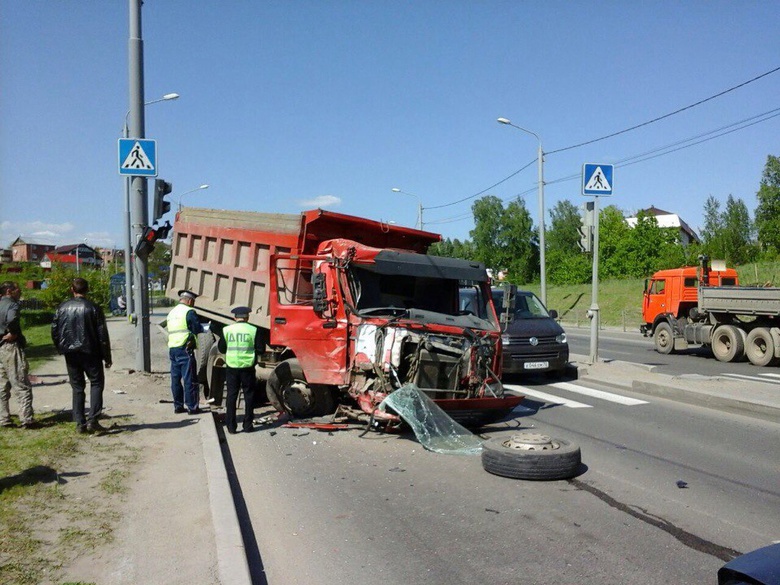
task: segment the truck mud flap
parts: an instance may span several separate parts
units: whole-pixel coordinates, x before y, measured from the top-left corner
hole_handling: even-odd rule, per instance
[[[434,399],[434,403],[444,410],[458,423],[468,428],[477,428],[503,419],[523,400],[525,396],[507,395],[503,397],[494,397],[463,399]]]

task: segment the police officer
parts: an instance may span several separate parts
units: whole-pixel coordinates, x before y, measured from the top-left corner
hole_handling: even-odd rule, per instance
[[[224,328],[221,346],[226,356],[226,373],[227,395],[225,423],[228,433],[233,434],[237,432],[236,410],[239,390],[243,390],[245,413],[242,425],[244,432],[252,432],[253,426],[254,390],[256,381],[254,368],[258,354],[264,350],[264,344],[256,326],[247,323],[251,308],[242,306],[232,309],[235,323]]]
[[[196,299],[199,295],[189,290],[178,290],[180,301],[178,305],[171,310],[167,317],[166,326],[168,333],[169,356],[171,364],[171,388],[175,413],[187,412],[192,415],[200,413],[198,385],[196,373],[196,361],[194,351],[197,346],[197,334],[205,332],[193,308]]]

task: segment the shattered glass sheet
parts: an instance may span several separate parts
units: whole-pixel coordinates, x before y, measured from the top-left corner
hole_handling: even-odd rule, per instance
[[[419,442],[427,449],[438,453],[464,455],[476,455],[480,453],[482,448],[482,441],[468,430],[456,422],[427,396],[420,391],[415,384],[407,384],[388,395],[379,406],[379,410],[386,411],[387,406],[391,408],[411,427]]]

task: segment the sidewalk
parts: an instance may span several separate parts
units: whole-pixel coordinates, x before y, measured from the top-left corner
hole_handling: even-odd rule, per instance
[[[220,500],[229,489],[217,435],[211,413],[193,416],[174,414],[171,401],[167,354],[164,335],[154,326],[150,327],[152,373],[135,372],[135,328],[123,319],[111,318],[109,324],[114,366],[106,374],[104,405],[106,418],[100,421],[111,431],[103,436],[90,436],[84,448],[88,457],[82,474],[72,476],[62,488],[64,493],[77,501],[97,495],[107,501],[113,517],[103,520],[113,524],[112,541],[74,559],[57,582],[92,582],[102,584],[215,584],[232,582],[220,578],[220,546],[235,544],[233,539],[226,539],[224,514],[212,516],[212,505],[232,510],[232,497],[228,503]],[[32,372],[35,411],[71,410],[71,394],[63,358],[58,357]],[[126,491],[105,495],[94,485],[102,461],[113,454],[116,459],[126,458],[129,477],[125,479]],[[218,518],[222,540],[218,541],[216,529]],[[215,464],[222,475],[213,478]],[[235,562],[230,550],[225,558]],[[155,315],[153,322],[163,319]]]

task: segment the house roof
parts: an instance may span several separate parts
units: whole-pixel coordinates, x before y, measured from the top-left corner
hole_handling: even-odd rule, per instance
[[[42,240],[25,239],[21,236],[18,236],[9,246],[9,248],[19,245],[23,245],[38,246],[48,247],[53,249],[55,246],[50,242],[40,241]]]
[[[44,259],[48,258],[52,263],[76,263],[77,259],[76,254],[63,254],[52,252],[50,252],[45,255]]]
[[[652,205],[648,208],[637,212],[635,216],[627,218],[627,222],[632,226],[636,224],[637,218],[640,213],[655,217],[659,227],[671,227],[678,228],[687,234],[693,241],[699,241],[698,236],[692,228],[683,220],[677,214],[663,210]]]

